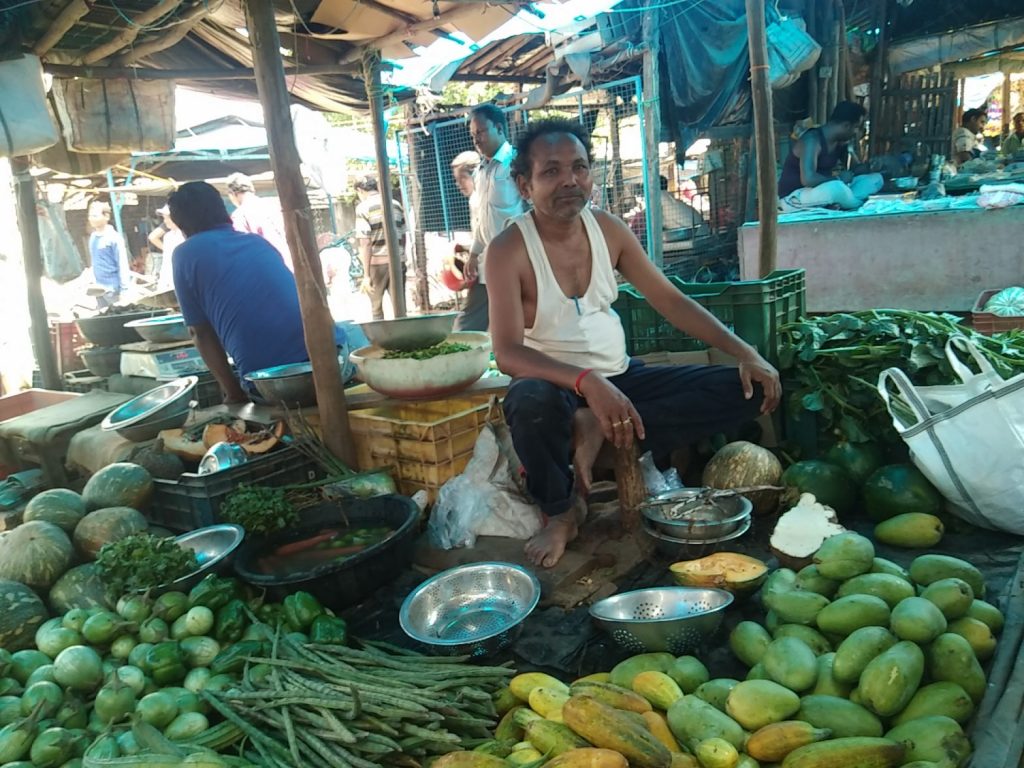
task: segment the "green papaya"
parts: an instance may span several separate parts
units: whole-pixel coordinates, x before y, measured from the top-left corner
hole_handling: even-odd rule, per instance
[[[816,655],[806,643],[796,637],[784,636],[776,639],[769,645],[761,661],[770,679],[794,692],[801,692],[813,687],[817,677]]]
[[[997,642],[995,637],[988,625],[981,621],[970,617],[965,616],[949,622],[948,631],[962,636],[968,641],[979,660],[986,661],[994,654]]]
[[[948,621],[967,615],[974,599],[973,590],[967,582],[959,578],[951,577],[932,582],[923,589],[920,596],[934,603]]]
[[[725,712],[726,701],[730,692],[740,681],[729,678],[715,678],[699,686],[695,692],[697,697],[710,704],[720,711]]]
[[[971,752],[971,747],[959,724],[953,719],[942,716],[929,716],[904,723],[895,727],[886,733],[885,738],[901,743],[906,747],[905,760],[929,760],[937,763],[957,766],[963,764]]]
[[[941,540],[944,533],[944,525],[939,518],[931,514],[916,512],[910,512],[891,517],[880,523],[874,528],[874,538],[881,543],[893,546],[907,548],[929,548],[935,546]]]
[[[880,598],[872,595],[854,594],[838,599],[821,610],[816,617],[817,626],[823,633],[847,636],[857,629],[867,626],[888,626],[890,617],[889,606]]]
[[[884,573],[895,576],[907,581],[910,581],[909,571],[891,560],[875,556],[870,573]]]
[[[722,738],[738,749],[743,749],[747,735],[742,726],[731,717],[695,695],[686,695],[671,705],[666,714],[670,729],[678,741],[692,752],[701,741],[711,738]]]
[[[923,652],[915,643],[902,641],[883,652],[869,663],[861,675],[858,688],[865,707],[882,717],[891,717],[904,709],[917,690],[923,677],[925,661]]]
[[[833,730],[833,738],[839,738],[863,736],[868,737],[881,737],[884,728],[878,717],[863,706],[841,697],[815,694],[801,698],[800,707],[794,719],[807,722],[817,728],[827,728]]]
[[[779,627],[774,634],[774,638],[794,637],[805,643],[813,652],[817,656],[830,652],[832,648],[830,642],[817,630],[810,626],[795,624],[787,624]]]
[[[674,663],[676,658],[671,654],[658,652],[660,653],[646,653],[633,656],[619,663],[610,671],[610,682],[621,687],[631,690],[633,679],[642,672],[655,671],[667,673]]]
[[[827,538],[812,558],[818,569],[819,573],[826,578],[842,581],[870,571],[875,555],[874,546],[870,539],[851,531],[847,531]]]
[[[685,694],[694,693],[697,688],[711,679],[708,669],[700,660],[693,656],[680,656],[675,661],[667,674],[680,688]]]
[[[932,602],[922,597],[909,597],[902,601],[892,610],[890,622],[890,626],[894,634],[902,640],[907,640],[920,644],[927,644],[946,631],[947,623],[945,618],[939,608]]]
[[[818,670],[817,680],[811,694],[818,695],[824,695],[847,698],[853,685],[837,680],[834,674],[834,661],[836,654],[831,652],[819,656],[817,660]]]
[[[813,624],[818,614],[829,605],[829,600],[822,595],[812,592],[793,589],[789,591],[774,592],[764,597],[767,607],[774,611],[783,623],[802,624],[808,625]]]
[[[768,724],[787,720],[800,708],[800,698],[796,693],[771,680],[747,680],[740,683],[731,690],[726,702],[726,713],[748,731],[754,731]]]
[[[946,716],[962,724],[966,723],[974,712],[975,706],[971,698],[963,688],[955,683],[943,681],[923,686],[914,695],[904,710],[899,713],[892,721],[893,725],[898,725],[921,718],[938,715]]]
[[[837,681],[851,685],[855,685],[866,667],[872,660],[898,642],[897,638],[886,628],[877,626],[861,627],[848,635],[837,648],[831,672]]]
[[[856,594],[866,594],[881,598],[891,609],[902,600],[915,595],[914,587],[909,581],[890,574],[880,573],[867,573],[852,578],[842,583],[835,596],[840,597]]]
[[[950,578],[960,578],[970,585],[975,598],[983,598],[985,593],[985,586],[984,579],[980,571],[970,563],[962,559],[950,556],[937,554],[926,554],[917,557],[911,564],[909,571],[912,581],[925,587],[941,579]]]
[[[932,680],[953,682],[961,686],[976,704],[982,700],[986,686],[985,675],[969,642],[961,635],[946,632],[934,640],[928,649],[928,669]]]
[[[994,634],[998,634],[1001,630],[1005,621],[1003,615],[996,606],[982,600],[974,599],[971,603],[966,614],[969,618],[974,618],[984,623],[991,629]]]
[[[741,621],[734,627],[729,636],[729,646],[736,657],[747,666],[751,667],[759,662],[768,646],[772,641],[772,637],[764,627],[752,621]]]
[[[840,585],[839,581],[822,576],[816,565],[812,564],[800,570],[797,574],[795,584],[795,588],[807,591],[815,592],[831,599],[836,592]]]

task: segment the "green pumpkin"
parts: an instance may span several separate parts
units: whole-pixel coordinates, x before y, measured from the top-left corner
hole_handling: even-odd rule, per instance
[[[0,647],[10,652],[34,648],[34,637],[38,628],[48,617],[47,609],[36,593],[28,587],[19,582],[0,579]]]
[[[119,462],[104,467],[91,476],[86,485],[82,494],[88,509],[93,510],[111,507],[130,507],[136,509],[146,508],[154,489],[153,479],[148,470],[140,465],[128,462]]]
[[[0,535],[0,579],[9,579],[20,582],[32,588],[43,590],[49,589],[69,567],[73,553],[71,543],[66,533],[54,524],[38,520],[25,523],[8,533]]]
[[[92,609],[99,608],[107,610],[113,608],[113,603],[100,576],[99,570],[95,563],[87,563],[73,567],[60,577],[50,590],[48,597],[51,608],[57,613],[67,613],[76,609]]]
[[[96,556],[103,545],[145,531],[148,525],[144,516],[134,508],[123,506],[100,508],[85,516],[75,529],[74,536],[74,544],[81,554],[90,560],[95,560]]]
[[[78,494],[68,489],[58,488],[44,491],[31,499],[25,509],[23,515],[24,522],[39,520],[55,524],[70,535],[78,523],[85,515],[87,511],[84,499]]]

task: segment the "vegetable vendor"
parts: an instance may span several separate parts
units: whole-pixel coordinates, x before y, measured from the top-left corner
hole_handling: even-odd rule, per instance
[[[972,108],[964,111],[961,120],[961,125],[954,132],[952,137],[953,151],[953,160],[959,166],[973,159],[979,158],[985,146],[977,139],[984,129],[988,121],[988,115],[984,108]]]
[[[168,203],[172,217],[187,239],[176,248],[173,263],[174,286],[182,312],[196,346],[221,388],[226,403],[248,402],[253,395],[243,386],[245,374],[255,370],[308,360],[296,283],[280,252],[262,236],[236,231],[219,192],[207,182],[188,182],[170,196]],[[233,361],[237,377],[228,360],[228,355]]]
[[[710,313],[674,288],[650,262],[635,235],[621,219],[587,205],[592,189],[590,136],[581,125],[568,120],[552,119],[532,121],[520,139],[514,171],[522,196],[533,204],[533,210],[516,218],[489,246],[492,345],[500,369],[513,377],[503,406],[514,444],[525,471],[528,490],[548,518],[545,528],[525,545],[530,561],[548,568],[556,564],[577,532],[584,513],[592,466],[605,439],[622,449],[636,441],[659,457],[699,439],[742,424],[776,408],[781,392],[778,373],[756,350],[729,331]],[[618,294],[615,269],[636,286],[659,313],[680,330],[736,358],[740,366],[648,366],[627,356],[624,330],[611,305]]]
[[[861,133],[866,112],[863,106],[849,101],[837,103],[826,125],[807,130],[793,143],[785,160],[778,184],[779,211],[789,212],[810,208],[835,207],[846,210],[858,209],[871,194],[877,193],[883,186],[883,177],[876,173],[855,176],[845,169],[848,158],[854,155],[850,143]],[[839,176],[834,175],[838,165],[842,167]]]

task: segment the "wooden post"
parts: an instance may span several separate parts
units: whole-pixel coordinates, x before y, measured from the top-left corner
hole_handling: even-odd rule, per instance
[[[289,98],[279,52],[280,41],[276,27],[272,0],[250,0],[244,4],[249,38],[252,46],[257,88],[263,109],[270,150],[271,164],[283,213],[287,242],[293,257],[307,350],[311,361],[324,442],[328,450],[352,468],[356,467],[355,450],[351,435],[334,331],[308,199],[300,169],[300,160],[295,142],[289,104]]]
[[[621,161],[621,140],[619,126],[619,117],[620,111],[617,103],[618,95],[612,90],[609,94],[610,103],[606,112],[609,123],[609,130],[611,154],[612,186],[612,198],[605,207],[616,215],[621,217],[626,213],[624,182]]]
[[[50,335],[46,308],[41,286],[41,279],[43,275],[43,265],[38,224],[35,181],[31,178],[29,158],[23,156],[11,158],[11,168],[17,187],[17,214],[23,252],[23,264],[26,280],[28,310],[30,319],[29,331],[35,358],[41,374],[42,384],[45,389],[59,390],[63,388]]]
[[[404,255],[394,218],[394,213],[383,111],[383,88],[381,76],[379,51],[367,49],[364,55],[364,80],[373,128],[377,169],[378,187],[381,197],[385,239],[389,255],[390,291],[395,318],[406,317],[406,310],[404,279],[402,267]]]
[[[1003,119],[1002,122],[1001,137],[1008,137],[1011,129],[1011,76],[1009,71],[1003,73],[1004,78],[1003,82],[1001,98]]]
[[[640,521],[640,508],[649,494],[639,464],[639,453],[635,442],[628,448],[614,450],[614,474],[617,487],[621,524],[624,530],[632,531],[639,527]]]
[[[656,266],[661,268],[664,262],[662,232],[663,227],[659,180],[660,172],[660,161],[659,146],[661,115],[660,110],[660,79],[659,66],[660,32],[659,26],[660,4],[654,4],[656,0],[650,0],[654,7],[645,10],[642,27],[642,42],[647,46],[643,57],[642,100],[645,152],[645,175],[648,186],[646,203],[648,239],[647,248],[649,256]]]
[[[879,33],[872,70],[869,98],[869,156],[873,156],[878,151],[879,145],[882,109],[883,91],[885,85],[887,64],[887,40],[888,4],[887,0],[876,0],[874,16]]]
[[[416,144],[412,132],[415,118],[412,106],[408,104],[404,107],[404,113],[408,146],[409,168],[408,178],[409,202],[415,214],[414,249],[415,259],[416,297],[418,308],[425,313],[430,311],[429,286],[427,271],[427,257],[423,222],[422,201],[422,189],[418,167]]]
[[[759,277],[763,278],[775,270],[777,245],[777,212],[778,198],[776,172],[776,155],[771,88],[768,78],[765,7],[764,0],[746,0],[754,123],[754,140],[756,151],[760,232]]]

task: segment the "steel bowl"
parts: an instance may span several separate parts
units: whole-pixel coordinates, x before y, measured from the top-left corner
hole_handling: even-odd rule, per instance
[[[253,371],[245,375],[245,379],[254,385],[262,398],[269,402],[294,407],[308,407],[316,404],[316,395],[311,362],[303,362],[282,365]]]
[[[441,355],[423,360],[385,357],[387,350],[374,346],[364,347],[350,354],[350,358],[357,368],[359,378],[372,389],[393,398],[407,400],[425,400],[443,398],[463,390],[480,378],[487,368],[490,357],[490,336],[483,332],[461,332],[449,335],[444,341],[469,345],[471,350]]]
[[[675,539],[694,540],[718,539],[735,531],[751,515],[752,503],[745,497],[737,494],[717,497],[707,502],[699,497],[708,489],[694,488],[682,488],[657,495],[646,500],[641,507],[642,514],[660,532]]]
[[[198,569],[187,575],[152,590],[156,594],[171,591],[187,592],[210,573],[221,573],[227,570],[236,551],[243,541],[245,533],[243,527],[235,524],[218,524],[197,529],[175,537],[175,541],[184,548],[192,550],[195,554],[199,565]]]
[[[124,438],[136,442],[140,442],[155,438],[161,430],[177,428],[183,426],[188,418],[191,398],[199,380],[195,375],[177,379],[150,390],[130,400],[109,413],[102,421],[101,428],[107,431],[115,431]]]
[[[440,573],[422,583],[407,596],[401,607],[399,617],[401,627],[409,637],[442,654],[484,656],[498,651],[512,643],[521,629],[522,623],[536,607],[541,591],[539,582],[533,574],[519,565],[501,562],[485,562],[459,566]]]
[[[906,177],[898,177],[893,179],[893,183],[896,188],[900,190],[907,190],[916,189],[918,185],[918,178],[913,176],[908,176]]]
[[[390,350],[412,350],[435,345],[444,341],[452,332],[457,312],[435,314],[359,323],[371,345]]]
[[[724,590],[712,588],[674,587],[657,587],[626,592],[595,602],[590,609],[590,615],[599,628],[609,634],[623,649],[632,654],[650,652],[668,652],[677,656],[693,651],[706,639],[717,631],[726,610],[733,601],[735,596]]]
[[[119,347],[94,347],[86,349],[81,349],[80,356],[87,369],[95,376],[106,378],[120,373],[120,363],[122,351]]]
[[[137,320],[126,323],[125,328],[133,329],[146,341],[154,343],[170,343],[187,341],[191,338],[188,329],[182,314],[170,314]]]
[[[699,539],[683,539],[669,536],[657,530],[649,523],[645,521],[643,525],[643,530],[654,542],[659,553],[674,560],[697,558],[718,550],[718,545],[738,539],[749,531],[753,520],[749,516],[731,532],[719,538]]]
[[[87,341],[98,346],[112,347],[140,341],[142,338],[134,328],[126,328],[125,324],[136,320],[164,314],[165,310],[148,310],[136,312],[127,312],[119,314],[99,314],[92,317],[86,317],[78,318],[76,323],[81,334]]]
[[[198,475],[208,475],[242,465],[248,461],[248,454],[241,445],[223,441],[212,445],[198,464]]]

